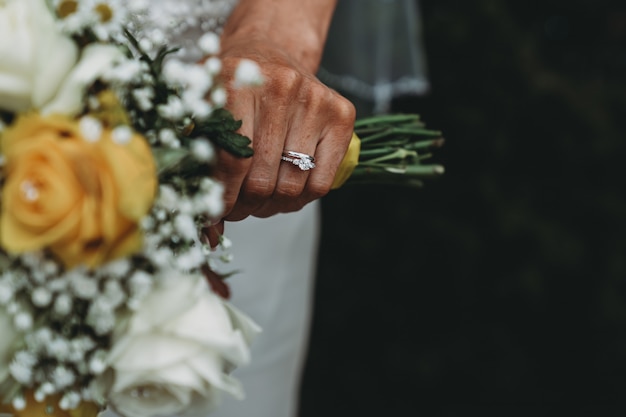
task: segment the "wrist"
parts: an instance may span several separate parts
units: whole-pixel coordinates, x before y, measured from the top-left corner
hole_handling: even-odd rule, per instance
[[[264,41],[280,49],[301,66],[312,73],[317,71],[321,58],[331,17],[334,10],[335,0],[294,1],[290,0],[241,0],[226,24],[222,36],[222,45],[225,50],[231,45],[243,42]]]

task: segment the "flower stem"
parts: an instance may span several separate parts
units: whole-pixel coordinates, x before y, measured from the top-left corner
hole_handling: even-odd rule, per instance
[[[423,179],[435,177],[443,174],[444,170],[443,166],[436,164],[429,164],[424,162],[432,158],[431,150],[442,146],[444,142],[440,131],[432,130],[426,128],[419,115],[413,114],[395,114],[370,117],[358,120],[355,124],[355,133],[361,138],[361,147],[358,164],[347,183],[352,184],[382,184],[415,187],[423,186]]]

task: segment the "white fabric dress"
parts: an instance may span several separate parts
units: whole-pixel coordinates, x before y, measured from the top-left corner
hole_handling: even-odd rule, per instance
[[[313,282],[315,267],[319,225],[319,204],[314,202],[298,212],[277,215],[267,219],[249,218],[243,221],[226,224],[225,235],[234,243],[230,251],[234,256],[234,261],[224,267],[225,272],[235,270],[240,272],[228,279],[232,295],[231,302],[258,323],[263,330],[251,347],[251,364],[236,370],[233,375],[242,382],[246,396],[242,401],[223,395],[223,405],[210,417],[294,417],[297,412],[300,376],[306,352],[311,314]],[[150,15],[154,17],[156,26],[170,28],[165,33],[173,46],[183,46],[185,56],[191,60],[198,58],[194,43],[203,31],[218,30],[238,0],[150,0]],[[101,417],[116,417],[115,413],[106,410]]]
[[[251,347],[252,364],[236,370],[234,374],[242,383],[247,396],[242,402],[225,396],[222,406],[210,417],[296,417],[301,374],[307,348],[319,232],[319,203],[313,202],[297,213],[283,214],[267,219],[249,218],[241,222],[227,223],[225,233],[233,242],[234,261],[226,270],[239,270],[238,274],[229,279],[233,304],[253,318],[264,329]],[[321,79],[334,87],[374,102],[378,111],[384,111],[392,97],[408,93],[423,93],[427,87],[418,35],[418,18],[415,0],[340,0],[329,38],[330,51],[338,51],[337,59],[326,60],[329,64],[320,75]],[[164,19],[157,26],[171,28],[166,35],[173,45],[183,45],[189,59],[197,58],[194,44],[203,31],[219,29],[238,0],[150,0],[150,10],[156,19]],[[372,36],[376,39],[376,48],[371,48]],[[105,412],[104,417],[114,417],[115,413]],[[351,44],[338,43],[349,38]],[[374,66],[376,71],[361,71]],[[357,66],[345,66],[348,61]],[[351,56],[346,51],[357,54]]]

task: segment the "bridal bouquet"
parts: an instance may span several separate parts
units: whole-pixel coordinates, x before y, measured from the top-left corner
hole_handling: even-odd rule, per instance
[[[221,391],[241,398],[242,386],[229,375],[232,369],[249,362],[249,345],[259,330],[254,322],[212,291],[203,273],[218,260],[197,230],[219,216],[222,209],[222,186],[209,176],[216,144],[244,156],[250,152],[248,139],[234,133],[240,126],[224,108],[225,91],[219,82],[218,36],[209,32],[197,44],[209,58],[202,64],[187,64],[176,58],[173,50],[155,47],[150,38],[141,36],[142,14],[148,2],[108,0],[0,0],[0,398],[0,412],[16,415],[93,415],[106,404],[125,416],[174,415],[180,413],[204,415],[217,404]],[[241,70],[241,82],[255,82],[254,67],[249,64]]]
[[[251,156],[250,141],[236,133],[240,125],[224,107],[227,93],[220,83],[219,37],[213,33],[204,34],[196,46],[208,57],[203,63],[189,64],[177,58],[176,49],[160,48],[158,31],[142,32],[149,1],[135,0],[0,0],[0,412],[19,416],[50,415],[93,416],[106,405],[124,416],[205,415],[218,404],[222,391],[241,398],[244,390],[229,372],[249,361],[249,346],[260,328],[249,318],[214,292],[205,277],[221,259],[201,237],[199,230],[222,214],[222,185],[210,177],[215,145],[241,157]],[[441,166],[422,164],[429,154],[421,151],[440,144],[439,133],[426,130],[415,116],[390,116],[360,121],[355,128],[356,134],[336,180],[335,188],[347,180],[359,183],[364,178],[417,185],[420,178],[440,174]],[[237,72],[237,83],[254,84],[262,81],[256,66],[245,60]],[[229,241],[223,237],[219,246],[228,250]]]

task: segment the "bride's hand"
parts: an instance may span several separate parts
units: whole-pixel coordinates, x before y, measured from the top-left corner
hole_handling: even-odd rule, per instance
[[[267,217],[277,213],[297,211],[310,202],[323,196],[329,191],[338,167],[347,149],[353,130],[355,115],[354,106],[347,100],[317,80],[315,76],[305,69],[280,47],[268,39],[257,39],[249,41],[223,43],[221,56],[225,81],[229,93],[227,107],[235,117],[243,122],[240,133],[251,139],[254,156],[250,158],[237,158],[222,150],[219,155],[216,176],[225,186],[225,220],[234,221],[241,220],[249,216]],[[237,88],[233,83],[235,69],[243,58],[252,60],[259,65],[264,81],[261,86]],[[281,155],[288,150],[306,154],[315,157],[315,168],[305,171],[288,162],[281,161]]]

